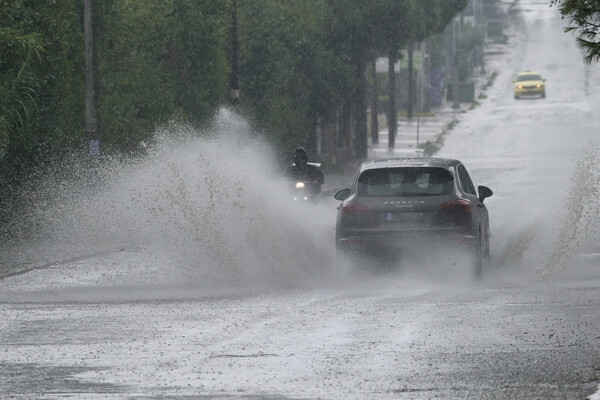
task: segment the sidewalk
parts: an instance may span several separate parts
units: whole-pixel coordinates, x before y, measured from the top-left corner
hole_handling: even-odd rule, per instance
[[[394,149],[388,149],[388,130],[385,124],[385,116],[380,116],[380,122],[379,143],[373,144],[369,135],[367,159],[373,159],[393,157],[435,157],[435,151],[443,146],[442,136],[462,120],[462,116],[480,102],[485,102],[489,95],[489,91],[495,82],[498,73],[506,69],[505,63],[507,58],[506,54],[508,49],[514,46],[514,42],[519,40],[519,33],[515,20],[509,18],[512,9],[518,2],[514,0],[503,0],[500,5],[504,14],[509,22],[503,29],[503,34],[508,38],[506,42],[486,42],[484,50],[485,68],[475,73],[472,77],[474,85],[474,103],[468,102],[460,103],[459,108],[453,109],[453,101],[445,101],[439,106],[434,108],[425,116],[414,115],[412,120],[408,121],[406,117],[399,116]]]
[[[487,43],[485,49],[485,69],[473,76],[475,87],[474,102],[461,102],[458,108],[454,110],[452,101],[446,101],[425,115],[414,115],[410,122],[405,116],[399,116],[394,148],[390,149],[388,145],[388,131],[385,121],[385,115],[380,115],[380,126],[377,144],[373,144],[370,134],[368,138],[367,159],[376,159],[398,157],[436,157],[436,151],[443,147],[443,140],[444,134],[450,132],[463,118],[466,113],[481,102],[485,102],[494,86],[498,73],[505,70],[506,53],[518,36],[515,25],[511,23],[506,27],[504,32],[508,37],[507,42],[493,43]],[[323,193],[332,194],[340,188],[349,186],[359,164],[359,160],[352,160],[343,167],[343,172],[326,174],[326,182],[323,188]],[[517,2],[506,0],[505,8],[509,9]]]
[[[379,130],[379,143],[373,144],[369,136],[367,159],[376,159],[394,157],[426,157],[433,156],[436,149],[441,148],[441,139],[442,135],[453,127],[458,121],[459,116],[465,113],[472,103],[462,103],[459,108],[453,109],[451,103],[446,103],[427,114],[420,116],[415,115],[412,120],[408,120],[405,116],[398,119],[398,124],[394,148],[389,148],[389,133],[387,127]]]
[[[399,116],[394,148],[390,149],[388,145],[388,130],[386,126],[378,132],[379,143],[373,144],[370,134],[368,140],[367,159],[377,159],[397,157],[401,158],[428,157],[435,157],[435,151],[442,147],[442,136],[458,123],[460,117],[471,107],[473,103],[461,103],[459,109],[452,109],[452,102],[447,102],[436,108],[426,115],[416,116],[410,121],[404,116]],[[331,195],[341,188],[350,186],[360,160],[353,160],[344,166],[344,172],[330,173],[326,174],[322,195]]]

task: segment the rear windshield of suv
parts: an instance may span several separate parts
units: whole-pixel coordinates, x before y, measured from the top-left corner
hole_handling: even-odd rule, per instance
[[[370,169],[363,172],[358,179],[358,195],[364,197],[407,197],[447,195],[451,193],[453,188],[453,177],[449,171],[443,168],[435,167],[398,167],[396,168],[390,168]]]

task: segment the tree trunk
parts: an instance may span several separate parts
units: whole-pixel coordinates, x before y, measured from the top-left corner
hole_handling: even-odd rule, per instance
[[[372,79],[371,102],[371,134],[372,144],[379,144],[378,136],[379,138],[378,115],[378,91],[377,80],[376,61],[372,61]]]
[[[397,58],[397,50],[390,50],[388,61],[389,59],[388,72],[388,119],[388,148],[393,149],[395,146],[395,140],[397,129],[398,118],[396,104],[396,95],[395,72],[395,66]]]
[[[452,108],[456,109],[460,108],[459,93],[458,67],[457,41],[458,40],[457,29],[457,22],[456,18],[453,18],[451,23],[452,31],[452,68],[453,90],[453,101]]]
[[[337,128],[336,151],[339,156],[339,160],[343,164],[351,158],[353,153],[351,140],[352,136],[352,105],[349,100],[341,106],[337,113]]]
[[[407,119],[412,121],[413,115],[413,107],[415,100],[415,86],[414,71],[413,67],[414,63],[413,61],[414,49],[414,42],[411,41],[408,46],[408,93],[408,98],[406,112],[407,110]]]
[[[356,157],[360,159],[366,159],[368,152],[368,142],[366,108],[366,89],[367,85],[366,80],[366,69],[367,63],[362,58],[357,61],[356,68],[356,80],[357,84],[354,99],[355,130],[354,135],[355,150]]]
[[[96,31],[95,10],[94,0],[84,0],[84,42],[85,48],[84,52],[85,64],[85,119],[86,133],[89,140],[89,155],[100,155],[100,142],[98,102],[98,80]]]
[[[424,44],[425,48],[422,52],[423,56],[422,70],[422,74],[420,84],[420,99],[419,107],[420,111],[430,111],[431,108],[429,92],[429,83],[431,80],[431,59],[429,41],[425,41]]]

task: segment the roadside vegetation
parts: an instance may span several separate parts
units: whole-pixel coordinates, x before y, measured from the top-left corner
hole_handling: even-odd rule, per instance
[[[585,53],[585,62],[590,63],[600,61],[600,2],[587,0],[551,0],[551,4],[559,9],[564,18],[570,21],[570,25],[565,28],[565,32],[570,32],[576,34],[576,41],[578,45]]]
[[[380,0],[366,4],[360,0],[260,0],[176,0],[161,2],[126,2],[118,0],[95,1],[98,84],[98,125],[102,156],[140,156],[152,142],[155,129],[175,120],[201,128],[224,106],[233,107],[256,127],[283,157],[288,158],[294,146],[302,145],[333,169],[345,160],[363,158],[367,149],[367,114],[369,92],[378,85],[370,76],[370,68],[378,57],[410,57],[409,68],[413,72],[411,51],[427,42],[427,68],[455,73],[450,79],[462,79],[467,90],[471,72],[482,57],[483,38],[480,17],[495,0],[410,0],[406,1]],[[84,2],[7,0],[0,2],[0,210],[0,222],[6,221],[6,209],[17,209],[24,196],[19,190],[53,165],[62,165],[75,154],[86,159],[89,148],[84,97],[86,93],[84,53]],[[394,110],[413,114],[415,79],[410,72],[407,98],[395,100]],[[231,104],[232,75],[239,83],[239,102]],[[235,21],[237,52],[231,46]],[[441,92],[452,91],[451,85],[440,83]],[[474,25],[465,24],[465,18],[475,19]],[[388,97],[390,84],[384,79]]]

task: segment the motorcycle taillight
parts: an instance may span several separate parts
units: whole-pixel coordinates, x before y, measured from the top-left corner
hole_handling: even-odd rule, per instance
[[[343,204],[340,209],[341,214],[353,214],[357,212],[367,211],[368,210],[368,206],[362,203],[352,201]]]

